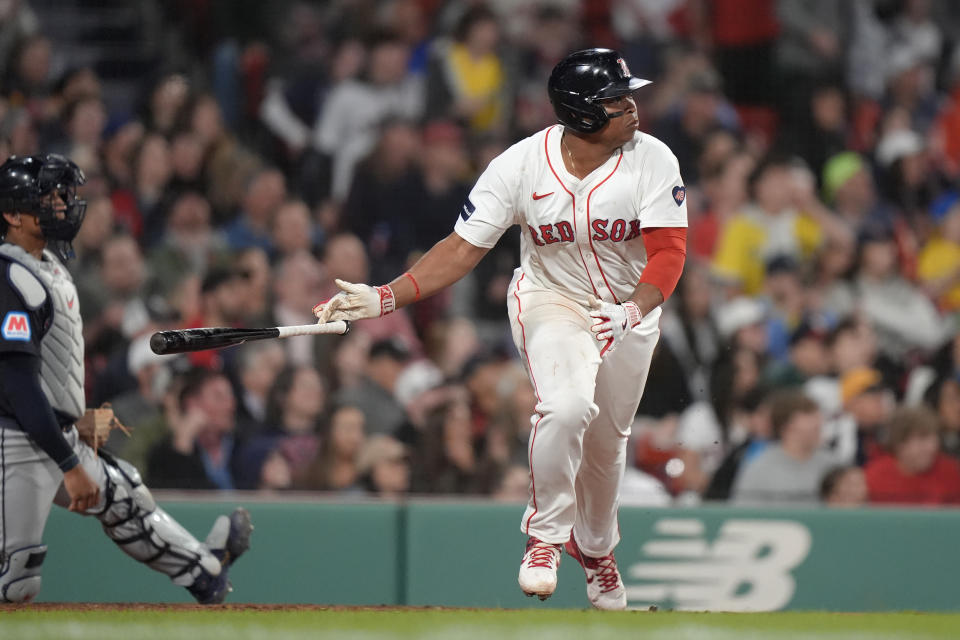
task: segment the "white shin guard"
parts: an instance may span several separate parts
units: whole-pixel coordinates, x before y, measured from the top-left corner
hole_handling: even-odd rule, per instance
[[[212,576],[220,575],[221,563],[208,548],[158,506],[148,488],[144,485],[136,468],[125,461],[113,458],[100,451],[107,474],[104,511],[97,515],[106,533],[126,554],[156,570],[169,576],[178,586],[190,586],[202,572]]]
[[[47,545],[34,545],[14,550],[0,555],[0,599],[0,603],[7,602],[30,602],[40,591],[42,579],[41,572],[41,567],[47,551]]]

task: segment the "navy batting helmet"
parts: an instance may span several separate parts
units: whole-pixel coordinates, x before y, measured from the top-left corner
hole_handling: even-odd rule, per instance
[[[648,84],[649,80],[633,77],[620,54],[611,49],[595,48],[575,52],[568,55],[554,67],[548,83],[548,94],[559,122],[580,133],[594,133],[602,129],[611,117],[617,117],[623,113],[608,114],[601,103],[602,100],[627,95]]]
[[[0,212],[23,213],[36,216],[44,237],[61,258],[65,259],[72,254],[71,242],[78,232],[83,220],[86,208],[86,202],[77,198],[76,189],[85,182],[84,174],[77,165],[65,157],[55,154],[27,156],[10,156],[0,167]],[[61,215],[49,197],[53,194],[58,194],[66,206]],[[0,216],[0,233],[6,233],[7,223]]]

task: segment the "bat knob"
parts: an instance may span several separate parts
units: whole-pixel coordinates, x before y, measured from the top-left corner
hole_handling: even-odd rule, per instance
[[[168,345],[167,339],[161,333],[157,332],[152,335],[150,339],[150,347],[153,352],[158,355],[162,355],[166,353]]]

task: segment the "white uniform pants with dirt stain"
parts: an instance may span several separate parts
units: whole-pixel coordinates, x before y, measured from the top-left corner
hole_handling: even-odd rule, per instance
[[[530,498],[520,526],[524,533],[550,543],[564,544],[573,534],[582,552],[591,557],[602,557],[614,549],[620,538],[617,516],[620,486],[626,462],[626,450],[632,422],[642,395],[659,332],[660,308],[650,312],[622,341],[617,348],[601,359],[599,342],[589,328],[593,324],[585,300],[577,301],[537,286],[517,268],[508,293],[508,309],[514,340],[538,397],[528,447],[530,470]]]

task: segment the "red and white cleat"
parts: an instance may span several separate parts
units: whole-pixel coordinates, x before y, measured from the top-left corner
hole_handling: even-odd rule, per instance
[[[529,537],[519,572],[518,582],[524,593],[528,596],[538,595],[541,600],[545,600],[555,591],[557,584],[557,570],[559,566],[562,552],[560,545],[543,542],[536,538]]]
[[[612,551],[605,556],[598,558],[588,557],[581,552],[572,535],[570,539],[565,545],[567,553],[577,560],[584,569],[586,576],[587,597],[594,607],[604,610],[626,610],[627,603],[625,589]]]

